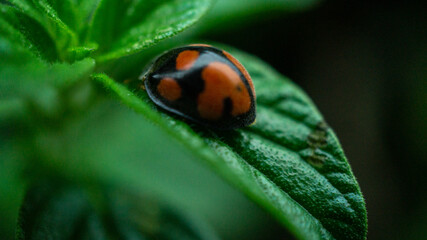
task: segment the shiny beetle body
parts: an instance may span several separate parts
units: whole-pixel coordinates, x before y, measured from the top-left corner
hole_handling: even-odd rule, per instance
[[[247,126],[253,123],[256,117],[255,92],[251,78],[245,69],[236,59],[226,52],[208,45],[196,44],[173,49],[158,57],[142,76],[143,83],[149,97],[156,105],[165,110],[205,126],[217,129],[232,129]]]

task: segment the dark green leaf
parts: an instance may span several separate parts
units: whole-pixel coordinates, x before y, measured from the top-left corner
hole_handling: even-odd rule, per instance
[[[271,0],[267,1],[263,0],[235,0],[231,1],[227,0],[217,0],[212,9],[206,17],[198,27],[202,31],[224,30],[226,28],[234,28],[240,24],[246,24],[251,21],[260,21],[260,19],[265,19],[274,15],[281,16],[285,13],[305,10],[316,6],[322,0]]]
[[[22,178],[22,174],[25,168],[24,164],[25,160],[25,157],[23,153],[23,149],[19,145],[19,141],[15,138],[11,137],[12,127],[8,124],[4,126],[4,120],[10,116],[10,110],[5,109],[4,102],[0,100],[0,150],[1,154],[0,161],[0,208],[1,216],[0,233],[2,239],[13,239],[14,229],[18,215],[19,209],[25,190],[25,182]],[[16,106],[9,106],[5,108],[9,108],[12,107],[12,111],[16,110]],[[9,102],[9,104],[20,104],[16,102],[13,103]]]
[[[164,205],[152,200],[120,192],[110,196],[108,208],[111,212],[111,219],[116,227],[121,238],[126,239],[132,239],[132,236],[141,235],[141,231],[149,239],[169,240],[178,239],[184,239],[193,240],[202,239],[211,240],[218,239],[204,222],[195,217]]]
[[[111,50],[98,58],[98,60],[103,61],[115,59],[136,53],[155,44],[160,41],[171,37],[182,31],[192,25],[204,15],[210,6],[211,2],[210,0],[190,0],[186,1],[178,0],[168,1],[153,9],[147,15],[142,21],[130,29],[112,44]],[[128,21],[133,22],[134,17],[131,14]],[[109,33],[103,33],[104,35]]]
[[[16,234],[16,240],[33,239],[78,239],[80,229],[84,228],[85,220],[91,211],[91,207],[85,194],[80,190],[76,188],[66,188],[58,186],[57,181],[56,184],[42,184],[34,186],[29,190],[25,198],[20,212]]]
[[[222,0],[218,0],[214,7],[212,11],[212,17],[216,16],[216,18],[226,17],[233,18],[233,15],[239,15],[237,16],[253,14],[262,12],[266,12],[270,10],[292,11],[296,11],[305,9],[317,4],[321,0],[272,0],[268,1],[258,0],[238,0],[232,1]]]
[[[122,19],[129,3],[130,2],[117,0],[100,0],[93,17],[90,27],[88,35],[88,41],[92,42],[96,42],[100,47],[100,51],[104,51],[108,49],[111,45],[114,39],[118,37],[119,26]]]
[[[244,64],[253,78],[257,93],[257,122],[254,126],[230,132],[214,132],[207,130],[194,130],[184,123],[157,111],[144,92],[140,90],[134,93],[103,74],[94,75],[94,79],[100,82],[121,99],[124,103],[155,123],[172,136],[176,138],[223,177],[236,186],[269,211],[299,239],[364,239],[366,235],[366,212],[362,195],[341,148],[332,130],[327,126],[311,101],[299,88],[258,59],[238,52],[231,51]]]
[[[167,240],[177,239],[212,240],[217,239],[213,234],[205,229],[204,224],[200,220],[164,206],[151,199],[131,195],[125,192],[111,192],[106,190],[90,192],[91,200],[96,205],[92,206],[87,193],[81,189],[64,183],[52,178],[49,182],[43,182],[31,187],[26,196],[20,212],[17,230],[17,240],[32,239],[123,239],[162,239]]]

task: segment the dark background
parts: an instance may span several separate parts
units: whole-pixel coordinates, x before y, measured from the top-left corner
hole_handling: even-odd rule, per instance
[[[400,2],[362,1],[325,1],[318,6],[302,13],[261,15],[254,21],[246,24],[238,21],[238,31],[231,27],[212,34],[204,34],[205,38],[231,45],[260,57],[297,83],[309,94],[339,137],[366,200],[368,215],[368,239],[427,239],[427,148],[426,144],[427,130],[427,115],[426,111],[427,95],[427,8],[419,1]]]

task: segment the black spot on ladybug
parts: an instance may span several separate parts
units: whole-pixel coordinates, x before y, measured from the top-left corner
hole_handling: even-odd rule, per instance
[[[232,103],[233,105],[231,98],[228,97],[223,100],[223,116],[227,116],[231,114],[232,106],[233,108]]]

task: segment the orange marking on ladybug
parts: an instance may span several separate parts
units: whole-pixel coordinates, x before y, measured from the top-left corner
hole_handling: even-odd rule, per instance
[[[252,80],[249,74],[242,64],[230,54],[227,52],[223,50],[223,54],[242,72],[244,76],[247,80],[252,90],[254,97],[255,99],[256,97],[255,91]]]
[[[203,118],[211,120],[217,120],[222,116],[224,107],[224,100],[229,97],[232,102],[232,107],[231,112],[232,116],[235,116],[243,114],[249,111],[251,106],[251,100],[248,91],[238,74],[231,67],[224,63],[218,62],[212,62],[206,66],[202,72],[202,79],[204,80],[205,86],[203,92],[199,94],[197,101],[199,114]]]
[[[199,55],[199,52],[195,50],[185,50],[185,51],[180,52],[176,59],[176,69],[179,70],[187,70],[191,68],[196,61]]]
[[[181,88],[177,82],[172,78],[169,78],[168,77],[161,79],[161,80],[158,85],[157,88],[158,91],[161,96],[170,101],[174,101],[180,98],[181,96]]]
[[[191,44],[188,46],[192,46],[205,47],[213,47],[211,45],[205,44]]]

